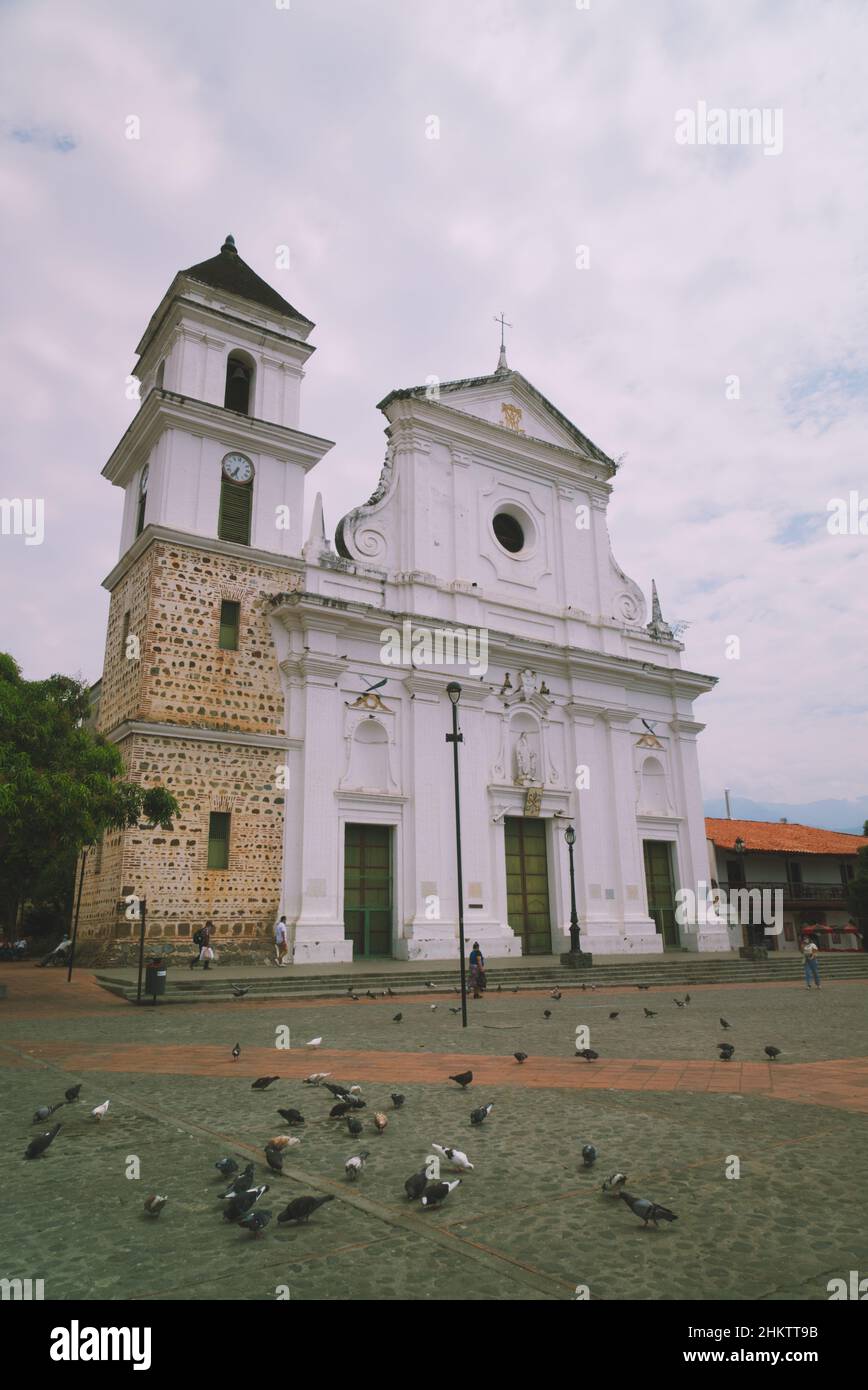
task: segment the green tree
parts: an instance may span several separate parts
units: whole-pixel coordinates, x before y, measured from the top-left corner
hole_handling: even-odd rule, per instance
[[[848,886],[848,906],[851,914],[855,920],[864,941],[868,940],[868,846],[864,846],[857,852],[854,876]]]
[[[169,830],[180,807],[165,787],[146,789],[122,779],[123,761],[116,748],[88,727],[89,701],[87,687],[77,679],[56,674],[43,681],[26,681],[12,656],[0,652],[0,917],[9,926],[16,924],[23,903],[68,902],[69,877],[81,847],[97,840],[105,830],[135,826],[144,815],[152,828],[157,825]]]

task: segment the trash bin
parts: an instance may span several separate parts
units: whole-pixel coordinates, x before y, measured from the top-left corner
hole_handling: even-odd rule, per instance
[[[156,958],[145,965],[145,994],[152,996],[155,1003],[157,997],[165,994],[166,980],[166,968],[163,959]]]

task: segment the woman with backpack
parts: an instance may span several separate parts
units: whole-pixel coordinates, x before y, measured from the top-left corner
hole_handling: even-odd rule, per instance
[[[194,968],[199,961],[203,962],[204,970],[208,969],[214,956],[213,950],[210,944],[213,922],[209,921],[194,934],[192,940],[197,949],[196,953],[190,963],[190,969]]]

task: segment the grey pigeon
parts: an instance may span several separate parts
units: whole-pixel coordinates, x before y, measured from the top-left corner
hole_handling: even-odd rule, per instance
[[[394,1016],[392,1021],[396,1023],[400,1023],[404,1015],[400,1012]]]
[[[271,1220],[272,1211],[257,1208],[250,1210],[240,1218],[237,1224],[247,1230],[256,1238]]]
[[[585,1144],[581,1151],[584,1166],[588,1168],[592,1167],[597,1158],[597,1152],[594,1144]]]
[[[63,1106],[66,1102],[60,1102],[50,1106],[39,1106],[33,1116],[32,1122],[34,1124],[43,1122],[53,1114],[57,1110]]]
[[[610,1012],[608,1016],[610,1020],[617,1019],[620,1011],[613,1011],[615,1012]]]
[[[265,1192],[269,1189],[268,1184],[263,1184],[258,1187],[234,1193],[229,1199],[223,1211],[223,1219],[228,1222],[236,1222],[250,1210],[260,1199]]]
[[[249,991],[249,987],[240,987],[236,985],[232,985],[232,992],[234,998],[243,998]]]
[[[764,1048],[765,1053],[770,1060],[775,1060],[781,1053],[781,1049],[770,1045]]]
[[[223,1157],[216,1162],[214,1166],[225,1177],[229,1177],[238,1172],[238,1164],[232,1157]]]
[[[280,1078],[277,1076],[265,1076],[257,1079],[252,1085],[251,1089],[263,1090],[267,1089],[272,1084]]]
[[[647,1199],[634,1197],[621,1188],[619,1195],[636,1215],[643,1220],[646,1228],[649,1222],[657,1229],[659,1220],[670,1222],[677,1220],[677,1216],[667,1209]]]
[[[423,1169],[418,1172],[410,1176],[405,1182],[404,1187],[408,1199],[413,1200],[419,1199],[425,1191],[428,1184],[428,1179],[425,1170]]]
[[[734,1045],[726,1043],[717,1043],[720,1055],[720,1060],[729,1062],[734,1054],[735,1049]]]
[[[523,1064],[527,1060],[528,1054],[521,1051],[516,1051],[513,1055],[515,1059],[519,1064]]]
[[[282,1173],[283,1169],[283,1153],[282,1149],[276,1149],[267,1144],[264,1151],[269,1168],[278,1173]]]
[[[451,1079],[464,1088],[471,1083],[473,1079],[473,1073],[469,1069],[468,1071],[454,1075],[450,1075],[448,1079]]]
[[[350,1092],[345,1086],[335,1083],[331,1083],[326,1080],[323,1084],[323,1088],[329,1091],[336,1099],[341,1100],[348,1099]]]
[[[55,1138],[61,1127],[61,1123],[57,1123],[53,1128],[30,1141],[24,1156],[27,1159],[35,1159],[43,1155]]]
[[[551,1010],[545,1009],[543,1015],[545,1019],[550,1019],[552,1015]]]
[[[363,1131],[363,1122],[351,1115],[347,1115],[346,1121],[349,1134],[354,1137],[358,1137]]]
[[[722,1017],[719,1017],[719,1022],[721,1026],[724,1030],[729,1030],[732,1026],[729,1022]]]
[[[592,1049],[588,1048],[577,1050],[577,1055],[583,1057],[587,1062],[592,1062],[598,1059],[600,1054]]]
[[[80,1083],[64,1091],[67,1103],[72,1103],[77,1101],[83,1085]]]
[[[404,1095],[396,1093],[392,1093],[390,1097],[393,1103],[394,1109],[399,1109],[404,1105],[405,1101]]]
[[[297,1109],[290,1108],[284,1109],[278,1108],[277,1113],[291,1125],[298,1125],[306,1123],[304,1118]]]
[[[626,1175],[620,1172],[616,1172],[609,1175],[604,1181],[602,1185],[602,1190],[604,1194],[617,1197],[621,1189],[627,1181]]]
[[[237,1061],[240,1055],[241,1050],[240,1043],[236,1043],[233,1048],[231,1054],[233,1061]]]
[[[652,1011],[647,1008],[644,1008],[644,1014],[646,1018],[652,1018],[657,1016],[656,1011]]]
[[[493,1107],[493,1102],[485,1106],[477,1108],[471,1112],[470,1119],[472,1124],[477,1125],[482,1124],[489,1114]]]
[[[320,1197],[308,1196],[298,1197],[289,1203],[285,1209],[277,1217],[278,1223],[299,1222],[306,1223],[312,1214],[324,1204],[334,1200],[333,1195],[325,1195]]]
[[[424,1190],[421,1200],[422,1206],[429,1207],[441,1204],[457,1186],[461,1184],[461,1179],[429,1183]]]
[[[246,1166],[242,1173],[238,1174],[235,1178],[227,1191],[223,1196],[224,1201],[230,1198],[237,1194],[249,1190],[252,1184],[255,1170],[253,1162],[249,1162]]]

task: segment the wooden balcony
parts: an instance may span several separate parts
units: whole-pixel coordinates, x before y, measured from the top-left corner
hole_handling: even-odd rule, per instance
[[[718,886],[729,893],[736,890],[782,890],[784,907],[796,908],[807,904],[819,906],[846,908],[847,904],[848,890],[841,884],[766,882],[732,883],[722,880]]]

